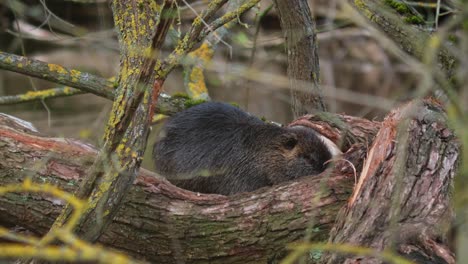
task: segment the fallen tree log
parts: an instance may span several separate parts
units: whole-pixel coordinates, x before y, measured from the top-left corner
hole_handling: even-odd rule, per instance
[[[142,170],[111,224],[100,238],[99,243],[122,251],[132,256],[152,262],[171,263],[263,263],[283,256],[285,247],[290,242],[301,240],[306,236],[312,241],[327,241],[340,208],[347,212],[355,204],[356,194],[349,200],[357,180],[355,172],[360,173],[368,149],[382,123],[337,114],[334,118],[315,116],[306,116],[295,123],[315,128],[336,143],[342,142],[343,158],[335,161],[333,168],[316,177],[305,177],[300,180],[233,196],[198,194],[177,188],[164,179],[150,172]],[[96,149],[79,141],[47,137],[7,116],[0,116],[0,185],[22,182],[26,176],[38,183],[52,183],[69,192],[73,192],[97,153]],[[16,230],[23,229],[38,236],[45,234],[63,206],[62,202],[51,196],[21,193],[13,193],[0,197],[0,224]],[[427,153],[421,152],[422,156],[432,153],[429,164],[445,164],[451,170],[439,170],[446,181],[440,183],[437,190],[448,192],[433,204],[449,213],[448,193],[451,188],[458,150],[453,136],[442,118],[431,125],[440,129],[429,135],[439,139],[439,144],[431,147],[432,151]],[[441,109],[426,101],[418,107],[426,111],[424,116],[435,114],[442,115]],[[432,144],[425,137],[413,136],[410,144],[417,144],[421,149],[426,144]],[[372,158],[380,162],[379,168],[385,168],[385,164],[393,159],[383,159],[377,155],[371,155],[365,164],[373,163]],[[342,211],[332,238],[336,237],[347,218]],[[383,176],[381,170],[368,176],[369,168],[365,168],[365,179]],[[380,142],[395,149],[399,149],[399,142],[391,141]],[[453,154],[449,161],[442,155],[433,154],[451,150]],[[422,217],[417,224],[425,227],[427,219]],[[344,237],[351,237],[357,229],[350,229]],[[396,119],[391,125],[397,127],[403,119]],[[421,186],[413,185],[408,191],[420,190]],[[356,192],[361,194],[363,184],[361,180]],[[383,249],[371,243],[363,243],[362,245]],[[429,214],[431,218],[443,216],[440,214]],[[398,115],[402,108],[394,111],[391,115]],[[369,153],[375,153],[376,142]],[[441,222],[431,219],[430,225]],[[422,116],[410,116],[416,121]],[[416,122],[416,127],[428,124]],[[382,232],[378,228],[367,232]],[[342,263],[340,259],[329,263]],[[376,145],[384,150],[386,145]],[[385,192],[385,185],[379,191]]]

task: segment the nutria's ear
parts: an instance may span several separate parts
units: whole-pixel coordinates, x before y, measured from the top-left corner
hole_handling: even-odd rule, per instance
[[[280,142],[283,147],[287,150],[292,150],[296,146],[298,142],[297,135],[294,133],[286,133],[282,135],[281,134]]]

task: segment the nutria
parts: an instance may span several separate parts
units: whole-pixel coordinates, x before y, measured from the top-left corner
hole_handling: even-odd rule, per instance
[[[212,102],[207,102],[190,108],[175,115],[166,122],[153,149],[154,162],[156,171],[181,188],[203,193],[214,193],[226,195],[242,192],[252,191],[261,187],[272,185],[307,175],[315,175],[321,173],[326,167],[326,163],[332,156],[328,149],[312,130],[304,127],[296,127],[284,128],[267,123],[229,104]]]

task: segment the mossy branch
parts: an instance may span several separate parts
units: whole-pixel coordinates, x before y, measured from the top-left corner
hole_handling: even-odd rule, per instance
[[[403,19],[396,9],[387,4],[385,0],[371,0],[367,1],[357,0],[347,1],[364,16],[397,43],[404,51],[422,61],[424,61],[425,52],[431,36],[431,34],[422,28],[415,25],[412,25],[410,19]],[[449,42],[442,40],[438,41],[442,41],[438,54],[438,59],[440,64],[449,77],[453,75],[456,62],[456,58],[449,51]]]
[[[104,137],[105,145],[75,195],[80,198],[88,198],[88,202],[76,226],[75,231],[88,241],[96,241],[112,219],[122,199],[131,185],[139,168],[146,143],[155,103],[161,90],[162,82],[155,82],[155,77],[151,70],[156,62],[154,53],[159,49],[171,23],[162,23],[162,13],[173,6],[158,5],[154,2],[143,3],[139,8],[134,8],[132,1],[113,1],[112,6],[116,28],[119,34],[119,43],[121,47],[119,86],[115,93],[113,106]],[[47,243],[46,238],[54,233],[70,220],[71,209],[68,203],[45,238],[41,240],[41,245]],[[155,25],[151,27],[139,27],[139,25]]]
[[[66,68],[57,64],[46,63],[41,61],[0,51],[0,69],[3,69],[50,81],[72,87],[110,99],[112,99],[112,94],[114,90],[112,88],[112,82],[88,73]]]
[[[0,97],[0,105],[7,105],[23,103],[40,100],[44,99],[48,99],[62,97],[66,97],[76,95],[85,94],[86,92],[82,90],[69,87],[62,87],[60,88],[53,88],[44,90],[36,91],[30,91],[24,94],[15,95],[9,96],[4,96]]]
[[[134,8],[132,1],[112,1],[112,7],[115,23],[119,36],[119,43],[121,48],[119,86],[115,93],[113,106],[104,137],[105,145],[103,149],[87,175],[87,179],[83,182],[76,194],[79,198],[89,197],[87,206],[80,220],[77,230],[83,232],[83,238],[89,241],[95,241],[110,222],[115,214],[120,202],[127,192],[138,172],[146,144],[149,128],[154,111],[153,106],[158,97],[163,83],[158,81],[152,71],[156,62],[157,51],[161,46],[168,29],[172,22],[172,18],[163,18],[164,12],[171,11],[175,3],[159,5],[151,1],[144,3],[138,8]],[[65,208],[55,222],[52,231],[69,221],[70,208]],[[140,27],[140,25],[156,25],[152,27]],[[98,177],[102,178],[97,182]]]
[[[37,91],[33,91],[22,94],[10,96],[0,96],[0,105],[16,104],[39,100],[83,94],[88,92],[110,100],[114,100],[114,88],[111,79],[107,79],[84,72],[80,72],[83,75],[88,77],[74,79],[71,75],[66,73],[79,71],[72,69],[68,69],[58,64],[49,64],[45,62],[3,52],[0,51],[0,68],[10,71],[16,72],[66,85],[68,86]],[[172,97],[166,94],[161,93],[158,99],[158,104],[154,109],[156,113],[171,115],[180,111],[191,105],[192,100],[187,97]],[[64,69],[61,77],[57,74],[50,72],[48,68],[51,65],[56,69]],[[103,84],[95,91],[95,84]],[[25,63],[30,63],[31,66],[25,68]],[[73,79],[72,83],[66,82],[67,79]],[[40,71],[42,69],[47,69],[45,73]],[[94,80],[92,83],[87,80]]]

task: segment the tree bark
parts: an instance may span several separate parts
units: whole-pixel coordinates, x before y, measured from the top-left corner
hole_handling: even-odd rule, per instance
[[[277,9],[281,24],[281,26],[285,39],[288,62],[288,69],[287,69],[292,99],[292,104],[294,116],[298,117],[312,112],[310,110],[326,111],[326,107],[324,103],[319,85],[319,59],[317,51],[318,47],[317,44],[315,23],[312,17],[307,0],[291,0],[287,1],[279,0],[275,0],[274,2]]]
[[[447,234],[454,216],[451,204],[451,195],[453,191],[453,179],[458,167],[459,145],[453,134],[446,126],[446,120],[442,110],[437,104],[426,101],[421,103],[413,103],[405,106],[389,115],[384,122],[371,147],[359,180],[347,205],[340,213],[329,240],[334,243],[347,243],[381,250],[390,249],[417,263],[455,263],[453,252],[446,246]],[[383,261],[372,257],[340,256],[331,254],[324,259],[323,263],[383,263]]]
[[[299,180],[232,196],[197,194],[175,187],[164,179],[146,171],[141,171],[113,220],[98,241],[103,244],[148,261],[162,263],[262,263],[283,257],[287,243],[303,240],[307,236],[313,242],[323,241],[330,237],[331,242],[347,242],[380,250],[394,246],[401,255],[430,257],[451,264],[452,252],[446,247],[444,230],[452,216],[449,198],[458,157],[457,141],[446,126],[444,117],[436,103],[426,101],[418,104],[413,103],[392,112],[383,124],[353,117],[338,115],[334,117],[308,116],[293,122],[317,129],[334,143],[345,142],[342,148],[345,152],[342,158],[335,161],[333,168],[316,177],[304,177]],[[56,184],[66,191],[73,192],[97,154],[97,150],[79,141],[45,137],[11,118],[0,115],[0,185],[15,184],[28,177],[38,184],[45,182]],[[51,196],[11,193],[0,197],[0,224],[18,230],[18,226],[26,229],[38,236],[45,234],[64,204]],[[324,259],[330,263],[349,262],[358,258],[329,255]],[[376,263],[381,260],[360,256],[361,263]],[[357,185],[354,170],[361,175]],[[397,129],[405,122],[410,125],[404,129]],[[407,131],[407,140],[399,137]],[[415,263],[430,263],[418,259]],[[367,154],[367,159],[363,167],[363,161]],[[408,109],[414,110],[410,116]]]

